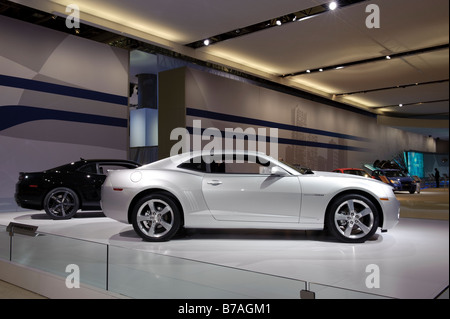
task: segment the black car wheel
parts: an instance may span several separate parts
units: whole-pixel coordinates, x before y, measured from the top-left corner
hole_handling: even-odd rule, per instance
[[[180,212],[174,201],[169,197],[163,194],[151,194],[141,199],[134,207],[132,213],[132,223],[135,230],[141,238],[147,241],[160,242],[170,240],[177,232],[180,227],[181,221]]]
[[[375,206],[370,200],[363,196],[350,194],[340,197],[331,204],[326,222],[327,223],[327,227],[334,236],[344,242],[353,243],[361,243],[371,238],[377,230],[379,223],[379,213]]]
[[[46,196],[44,200],[44,208],[47,214],[53,219],[70,219],[76,214],[79,209],[80,205],[79,199],[76,193],[72,190],[68,188],[58,188],[49,192]]]

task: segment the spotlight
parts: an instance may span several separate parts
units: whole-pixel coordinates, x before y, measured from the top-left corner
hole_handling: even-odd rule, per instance
[[[277,20],[276,23],[279,27],[280,26],[282,25],[282,22],[279,20]]]
[[[209,46],[210,42],[210,40],[209,39],[205,39],[207,40],[203,40],[205,41],[203,42],[205,46]]]
[[[399,107],[403,107],[403,104],[399,104]]]
[[[386,55],[386,59],[389,60],[392,58],[388,55],[387,57]]]
[[[337,2],[334,1],[329,4],[329,9],[331,10],[335,10],[338,6]]]

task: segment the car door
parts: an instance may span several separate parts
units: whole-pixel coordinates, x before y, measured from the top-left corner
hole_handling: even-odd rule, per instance
[[[298,177],[287,174],[271,174],[271,164],[263,166],[257,163],[252,163],[246,159],[243,163],[217,163],[223,168],[214,170],[215,163],[211,164],[212,170],[205,174],[202,184],[203,195],[210,211],[215,219],[222,221],[297,223],[299,219],[301,203],[301,187]]]
[[[100,191],[101,191],[101,187],[107,176],[98,170],[98,163],[93,162],[86,165],[81,168],[76,172],[77,178],[77,185],[83,199],[84,206],[90,207],[94,207],[99,206],[101,196]]]

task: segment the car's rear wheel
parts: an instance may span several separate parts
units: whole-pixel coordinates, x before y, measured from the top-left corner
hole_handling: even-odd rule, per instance
[[[350,243],[360,243],[372,238],[378,227],[379,223],[379,213],[376,207],[369,199],[364,196],[355,194],[350,194],[340,197],[331,204],[327,217],[326,222],[327,227],[332,234],[337,238],[342,241]]]
[[[169,240],[176,234],[180,227],[181,221],[180,211],[172,198],[163,194],[156,193],[146,196],[137,202],[132,211],[132,223],[134,229],[140,237],[147,241],[159,242]]]
[[[78,211],[80,206],[80,202],[78,197],[76,193],[72,190],[68,188],[56,188],[47,194],[44,200],[44,208],[47,214],[53,219],[61,220],[62,219],[71,219]]]

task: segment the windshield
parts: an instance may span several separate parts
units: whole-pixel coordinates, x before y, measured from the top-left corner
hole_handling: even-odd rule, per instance
[[[388,177],[407,177],[407,175],[406,175],[400,171],[384,171],[385,175]]]
[[[285,162],[280,162],[287,166],[291,168],[304,175],[305,174],[314,174],[312,170],[311,169],[306,167],[302,167],[301,165],[297,164],[289,164]]]
[[[368,174],[364,171],[360,170],[345,170],[344,173],[352,175],[362,176],[366,176]]]

